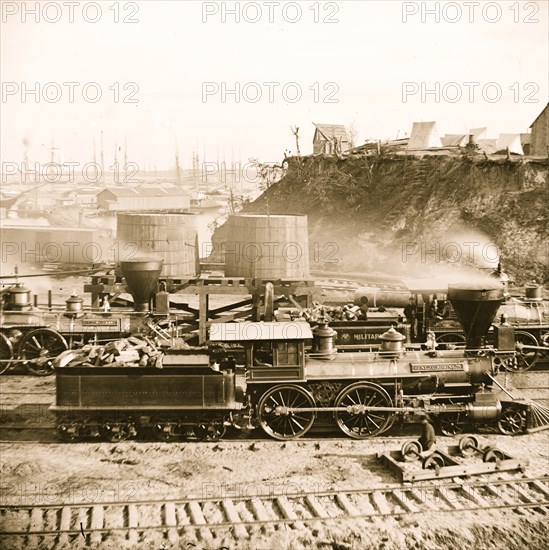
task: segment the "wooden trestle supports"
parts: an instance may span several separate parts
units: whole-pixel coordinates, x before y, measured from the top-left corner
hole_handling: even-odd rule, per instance
[[[214,322],[228,322],[237,318],[247,316],[249,312],[239,312],[227,314],[222,317],[216,317],[221,313],[251,304],[252,312],[252,320],[259,322],[261,298],[265,291],[266,282],[271,282],[274,287],[274,295],[303,301],[302,306],[306,308],[312,307],[314,294],[318,291],[313,280],[298,280],[290,279],[268,280],[216,277],[214,278],[198,278],[190,281],[186,286],[177,292],[181,294],[195,294],[199,296],[199,343],[204,344],[207,339],[207,327]],[[209,308],[209,295],[252,295],[251,299],[213,309]]]
[[[227,322],[250,315],[250,311],[238,311],[218,317],[222,313],[251,305],[252,320],[256,321],[260,319],[261,298],[265,291],[265,286],[268,281],[274,285],[274,296],[283,296],[306,308],[312,307],[314,296],[319,290],[312,279],[301,280],[291,279],[281,279],[275,280],[235,278],[203,276],[197,278],[187,279],[160,279],[159,288],[164,283],[168,293],[189,294],[199,295],[198,321],[199,325],[199,344],[204,344],[207,340],[207,328],[213,322]],[[91,284],[85,285],[84,290],[92,293],[92,307],[99,307],[102,296],[121,293],[121,283],[116,283],[114,274],[107,276],[93,276]],[[212,309],[208,306],[210,295],[230,295],[241,296],[252,295],[250,299]],[[184,308],[189,311],[196,313],[192,308]]]

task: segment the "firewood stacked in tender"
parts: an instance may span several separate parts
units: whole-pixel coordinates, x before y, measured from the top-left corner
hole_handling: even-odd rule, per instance
[[[69,350],[59,356],[56,367],[92,366],[97,367],[149,367],[162,368],[162,360],[163,354],[160,348],[150,337],[130,337],[110,342],[104,345],[88,344],[78,350]]]

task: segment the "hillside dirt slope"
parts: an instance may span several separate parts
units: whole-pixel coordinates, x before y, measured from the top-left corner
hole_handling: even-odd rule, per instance
[[[473,264],[479,267],[496,266],[498,259],[519,284],[535,279],[539,282],[549,283],[549,160],[490,158],[468,154],[411,156],[381,155],[351,157],[344,160],[323,156],[289,159],[285,176],[244,209],[243,213],[304,214],[308,216],[311,269],[341,271],[383,272],[404,276],[427,277],[449,268]],[[213,240],[225,241],[226,228],[220,227]]]

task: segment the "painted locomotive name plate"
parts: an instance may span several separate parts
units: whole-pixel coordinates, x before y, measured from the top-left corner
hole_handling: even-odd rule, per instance
[[[451,371],[464,371],[464,363],[438,363],[436,364],[411,364],[411,372],[428,372]]]
[[[117,327],[118,325],[118,320],[114,319],[115,320],[98,319],[96,320],[83,320],[82,323],[83,326],[110,326]]]

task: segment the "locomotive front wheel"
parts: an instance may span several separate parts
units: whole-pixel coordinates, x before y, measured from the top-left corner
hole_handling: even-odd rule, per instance
[[[311,409],[315,407],[314,399],[308,391],[298,386],[287,385],[273,388],[267,391],[260,399],[257,406],[257,413],[260,426],[272,438],[280,440],[289,440],[298,438],[307,433],[313,424],[316,416],[315,411],[300,411],[301,408]]]
[[[525,426],[525,419],[522,413],[518,408],[513,407],[503,408],[503,410],[497,425],[500,432],[505,435],[515,435],[522,432]]]
[[[369,407],[392,407],[392,399],[385,389],[375,383],[361,382],[345,388],[336,399],[335,406],[339,409],[335,414],[335,420],[342,432],[355,439],[365,439],[380,434],[389,428],[394,420],[394,412],[388,411],[373,410]]]
[[[68,345],[64,337],[54,330],[46,328],[40,328],[32,331],[26,334],[21,341],[19,351],[21,358],[27,360],[26,366],[29,372],[35,375],[42,376],[53,374],[53,359],[68,349]]]
[[[454,436],[462,433],[465,426],[464,415],[458,412],[459,413],[445,413],[440,415],[438,421],[440,431],[443,435],[450,436]]]
[[[4,334],[0,332],[0,374],[2,374],[8,370],[11,365],[11,361],[14,357],[12,344],[9,338]]]
[[[539,346],[537,339],[531,334],[527,332],[517,332],[515,334],[515,339],[517,352],[516,371],[525,371],[530,369],[536,364],[540,357],[540,355],[537,350],[525,348],[522,346]]]

